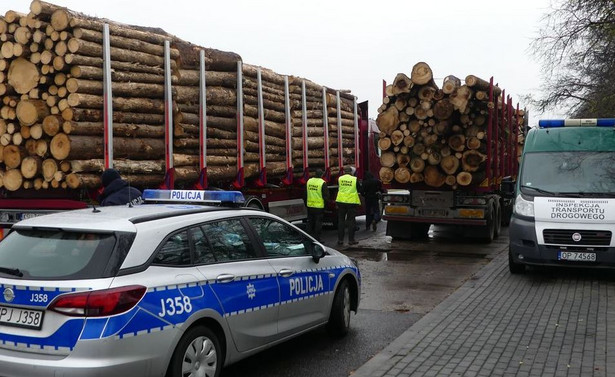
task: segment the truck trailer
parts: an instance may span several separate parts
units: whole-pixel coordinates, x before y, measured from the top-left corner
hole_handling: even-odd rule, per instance
[[[334,199],[338,179],[345,166],[354,166],[359,177],[377,161],[368,120],[368,106],[346,90],[334,90],[300,77],[278,74],[268,69],[244,63],[238,54],[193,45],[159,29],[121,24],[87,16],[43,1],[33,0],[29,13],[9,11],[0,20],[0,27],[12,42],[3,42],[0,63],[0,157],[0,228],[5,230],[18,220],[51,212],[97,205],[101,172],[107,168],[115,168],[136,188],[241,190],[246,198],[246,206],[264,209],[291,221],[305,219],[306,213],[303,198],[305,182],[319,169],[323,170]],[[334,202],[329,202],[325,214],[333,223]]]
[[[383,118],[379,124],[382,138],[391,140],[379,144],[382,153],[381,164],[380,178],[387,184],[388,194],[383,196],[384,218],[387,222],[387,235],[397,238],[425,238],[432,224],[453,225],[462,228],[464,236],[475,237],[490,241],[497,237],[503,225],[507,225],[512,211],[514,189],[527,114],[517,105],[513,106],[512,99],[494,84],[493,77],[488,81],[469,75],[464,86],[455,76],[445,77],[442,89],[438,88],[429,74],[427,79],[415,82],[414,78],[397,77],[392,87],[385,86],[385,99],[379,118]],[[387,125],[389,115],[382,115],[391,112],[399,114],[393,126]],[[413,68],[413,77],[417,66],[422,66],[423,72],[430,72],[423,62]]]

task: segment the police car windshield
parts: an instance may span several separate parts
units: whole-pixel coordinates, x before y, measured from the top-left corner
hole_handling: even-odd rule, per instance
[[[609,194],[615,192],[615,152],[575,151],[571,152],[539,152],[527,153],[524,157],[520,184],[522,189],[529,189],[540,190],[569,196],[574,195],[583,195],[588,193],[603,194]]]
[[[61,230],[20,229],[9,234],[0,244],[0,260],[1,272],[28,279],[67,279],[100,278],[106,268],[115,244],[115,236],[111,234],[103,234],[84,232],[68,232]]]

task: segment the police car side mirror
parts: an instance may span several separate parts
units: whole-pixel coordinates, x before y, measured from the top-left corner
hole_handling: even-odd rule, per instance
[[[314,243],[312,249],[312,257],[315,263],[318,263],[320,259],[324,257],[326,253],[324,248],[321,244]]]

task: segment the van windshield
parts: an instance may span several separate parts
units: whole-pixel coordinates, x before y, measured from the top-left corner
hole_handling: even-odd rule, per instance
[[[525,154],[520,177],[521,190],[525,193],[536,194],[530,188],[551,192],[557,194],[602,194],[606,196],[615,196],[615,152],[574,151],[568,152],[535,152]]]
[[[95,278],[101,277],[108,264],[116,242],[116,236],[110,233],[70,232],[59,230],[22,229],[11,232],[0,244],[0,277],[3,273],[22,277],[26,279],[72,279]]]

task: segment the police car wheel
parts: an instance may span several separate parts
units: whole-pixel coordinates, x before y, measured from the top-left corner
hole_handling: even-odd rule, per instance
[[[329,334],[336,337],[340,337],[345,335],[348,333],[350,325],[350,318],[351,306],[350,291],[347,280],[343,280],[340,284],[335,294],[329,320],[327,326],[327,330]]]
[[[186,332],[178,344],[172,358],[167,377],[195,377],[199,376],[212,377],[219,377],[224,362],[220,342],[214,332],[207,328],[199,326],[192,328]]]

